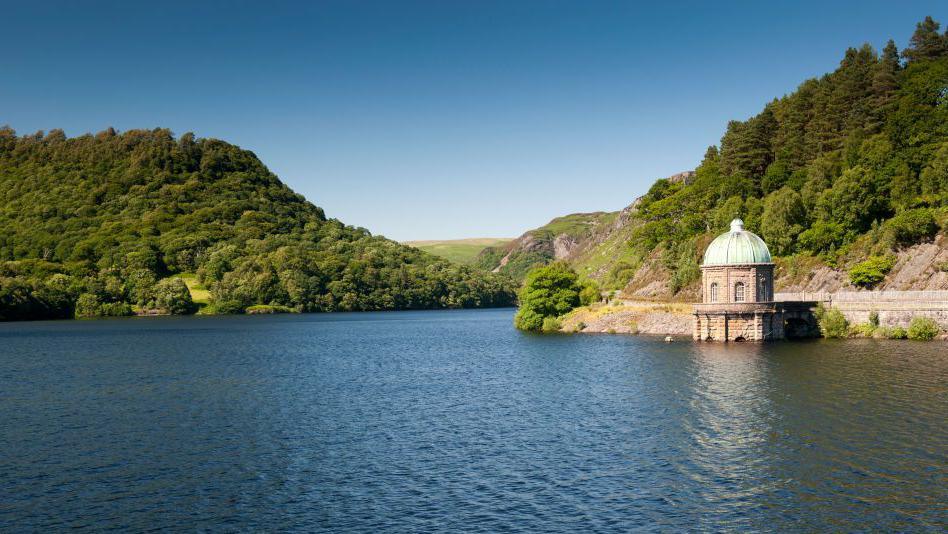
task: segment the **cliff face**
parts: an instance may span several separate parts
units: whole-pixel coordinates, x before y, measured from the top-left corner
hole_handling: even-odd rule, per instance
[[[506,274],[519,281],[533,267],[560,260],[571,262],[576,255],[591,243],[606,229],[612,226],[618,214],[616,211],[572,214],[554,219],[544,226],[528,231],[503,247],[487,247],[478,256],[475,264],[483,269]]]

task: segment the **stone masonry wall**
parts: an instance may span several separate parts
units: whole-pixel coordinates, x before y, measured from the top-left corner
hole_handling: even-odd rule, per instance
[[[851,324],[859,324],[868,323],[871,312],[878,313],[880,325],[907,327],[914,316],[921,316],[933,319],[944,329],[948,330],[948,291],[849,291],[832,293],[779,293],[775,296],[778,301],[790,302],[797,301],[813,301],[822,303],[825,307],[839,310]]]

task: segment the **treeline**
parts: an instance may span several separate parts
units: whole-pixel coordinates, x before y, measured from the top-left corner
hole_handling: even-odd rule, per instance
[[[939,25],[929,17],[919,23],[908,47],[900,53],[891,39],[880,54],[868,44],[847,50],[837,70],[818,79],[807,80],[793,93],[772,101],[757,115],[745,121],[730,121],[719,147],[709,147],[691,185],[658,180],[644,198],[636,215],[640,222],[630,243],[641,258],[660,245],[667,265],[674,273],[673,285],[680,288],[699,277],[697,266],[707,238],[726,229],[729,220],[742,217],[748,229],[761,234],[776,255],[812,254],[829,263],[850,263],[929,239],[946,224],[948,200],[948,32],[940,32]]]
[[[211,293],[210,312],[237,313],[258,304],[288,307],[298,311],[377,310],[502,306],[514,303],[514,288],[503,278],[460,266],[325,217],[324,212],[287,187],[250,152],[215,139],[198,139],[189,133],[176,138],[166,129],[103,132],[68,139],[61,130],[20,136],[8,128],[0,128],[0,320],[124,315],[143,310],[185,314],[195,310],[185,283],[175,273],[195,273]]]

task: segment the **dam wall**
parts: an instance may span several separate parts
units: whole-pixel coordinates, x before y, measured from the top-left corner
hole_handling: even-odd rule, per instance
[[[920,316],[934,319],[943,329],[948,330],[948,290],[904,291],[885,290],[879,291],[798,292],[775,293],[774,300],[780,302],[816,302],[827,308],[839,310],[851,324],[859,324],[868,323],[871,312],[877,312],[880,325],[907,327],[913,317]]]

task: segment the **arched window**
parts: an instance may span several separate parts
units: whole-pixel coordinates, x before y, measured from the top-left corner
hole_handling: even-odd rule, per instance
[[[713,282],[710,286],[710,302],[717,302],[718,298],[718,284]]]
[[[736,282],[734,290],[734,302],[743,302],[745,297],[745,288],[743,282]]]

